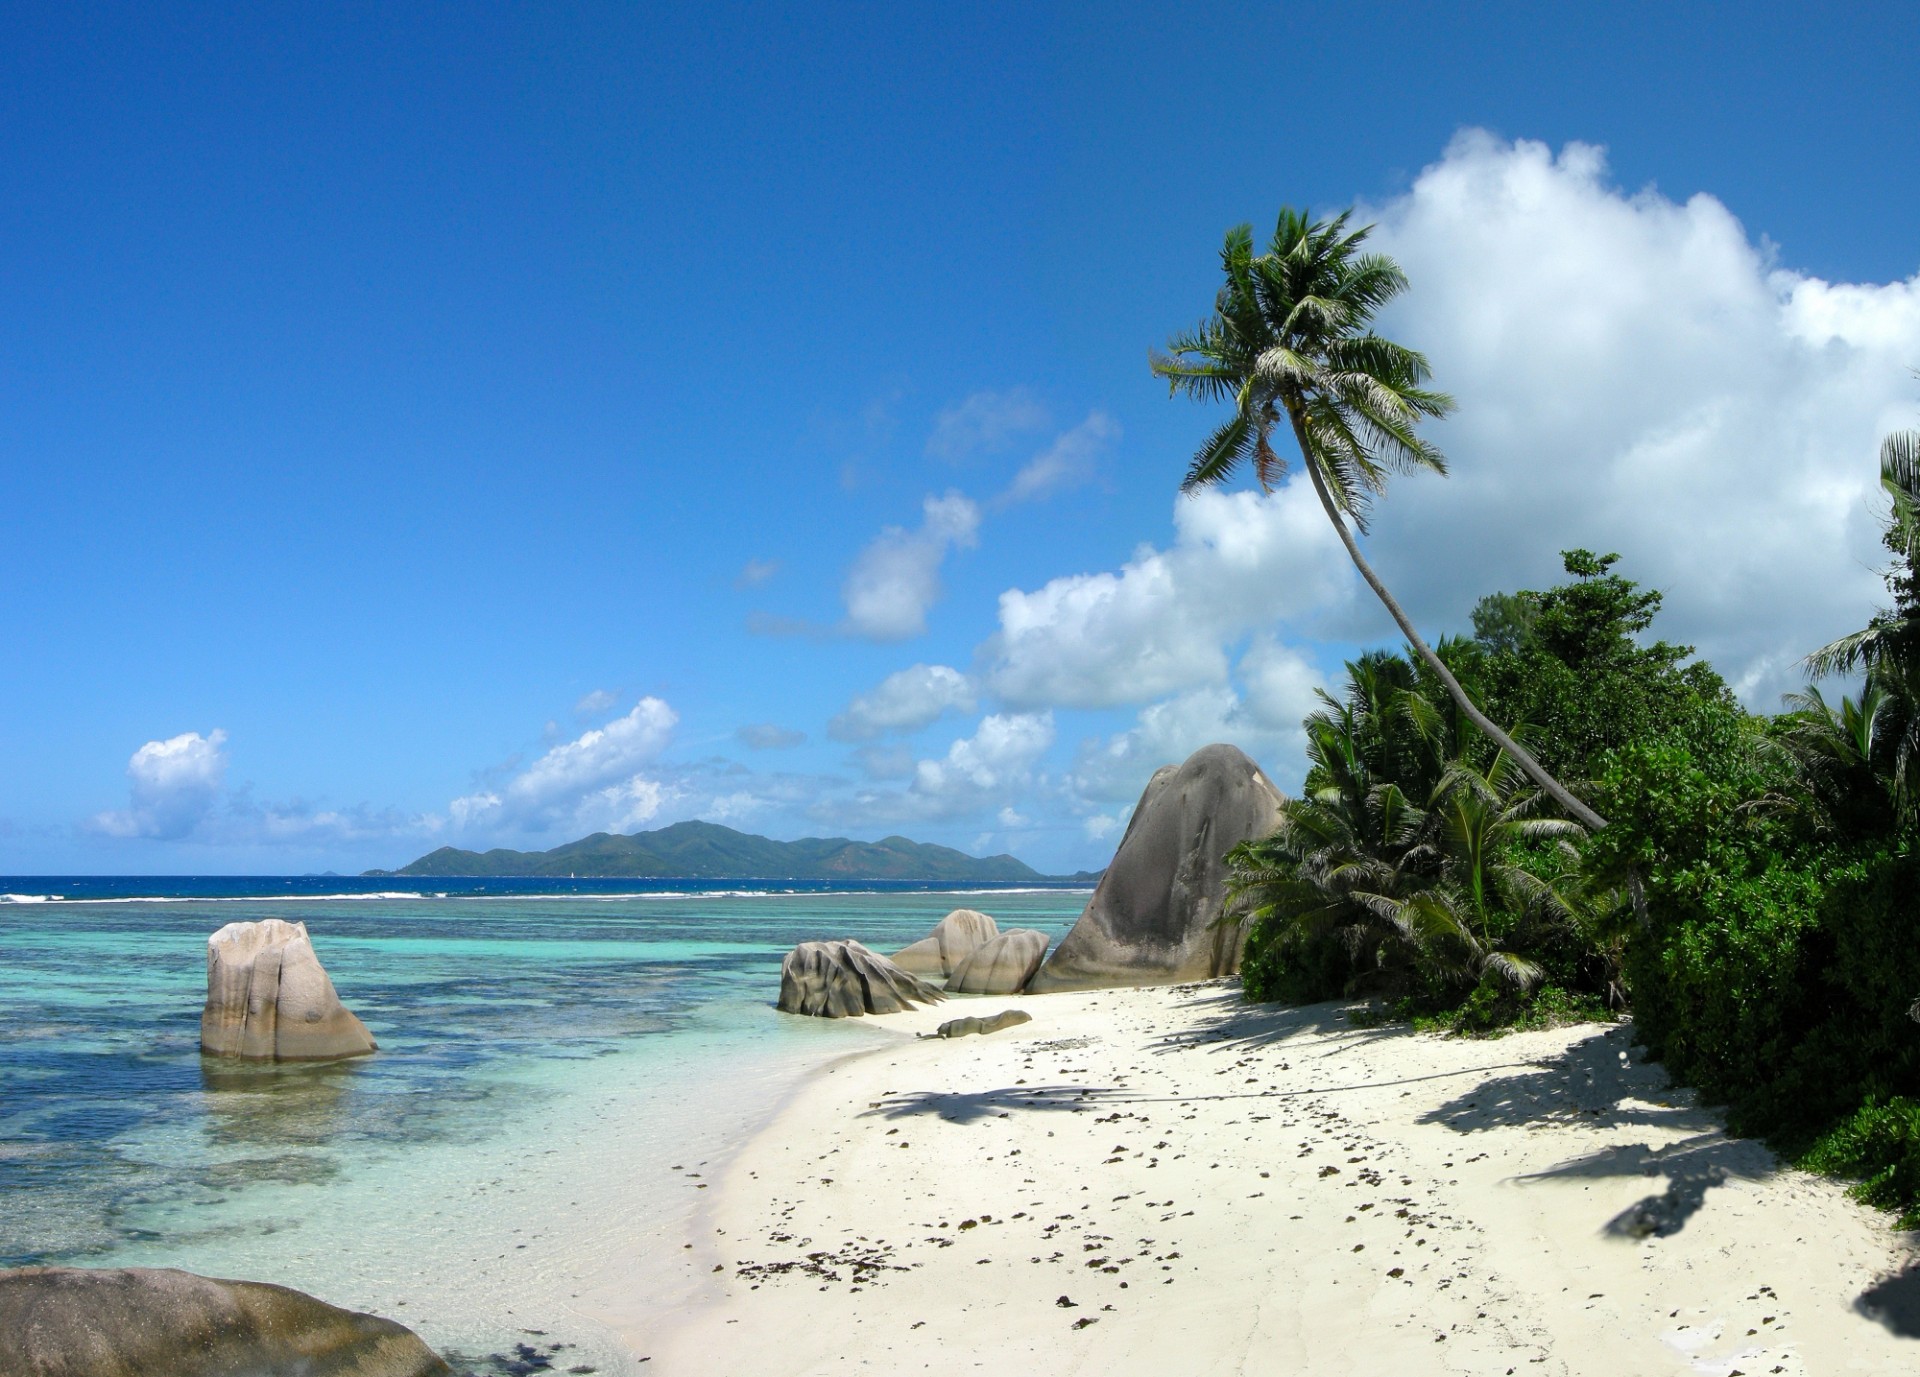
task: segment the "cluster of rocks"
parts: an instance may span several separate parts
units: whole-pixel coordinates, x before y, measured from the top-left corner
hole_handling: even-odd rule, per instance
[[[962,908],[945,916],[928,936],[887,958],[854,941],[808,941],[795,946],[783,962],[778,1008],[786,1012],[836,1018],[889,1013],[942,1000],[949,994],[1013,994],[1023,990],[1040,966],[1049,945],[1047,934],[1031,929],[1000,930],[990,915]]]
[[[1226,855],[1236,844],[1268,835],[1278,826],[1282,796],[1255,764],[1232,745],[1215,744],[1152,775],[1118,848],[1078,921],[1049,956],[1047,935],[1031,928],[1001,930],[989,915],[965,908],[947,914],[926,937],[885,958],[854,942],[805,942],[784,961],[779,1008],[788,1012],[840,1017],[892,1012],[957,994],[996,995],[1178,983],[1236,974],[1246,933],[1226,912]]]

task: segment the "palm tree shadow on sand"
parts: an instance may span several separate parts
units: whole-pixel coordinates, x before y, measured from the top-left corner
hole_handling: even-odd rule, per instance
[[[870,1104],[859,1117],[879,1117],[890,1120],[932,1116],[963,1125],[991,1118],[1007,1118],[1017,1111],[1042,1112],[1079,1112],[1111,1099],[1129,1100],[1136,1098],[1115,1087],[1062,1084],[1038,1086],[1013,1086],[973,1092],[920,1091],[890,1094]]]
[[[1603,1223],[1604,1233],[1627,1241],[1676,1235],[1705,1206],[1711,1191],[1734,1180],[1763,1181],[1780,1173],[1783,1164],[1762,1142],[1728,1136],[1718,1113],[1671,1089],[1663,1067],[1625,1058],[1631,1032],[1625,1025],[1598,1031],[1569,1046],[1563,1054],[1538,1060],[1518,1074],[1493,1077],[1422,1116],[1421,1122],[1440,1124],[1464,1134],[1495,1127],[1557,1122],[1613,1129],[1643,1126],[1686,1135],[1657,1148],[1643,1142],[1606,1147],[1518,1180],[1599,1179],[1639,1175],[1664,1180],[1665,1185]],[[1920,1338],[1920,1260],[1864,1289],[1855,1302],[1855,1311],[1901,1337]]]
[[[1164,1054],[1206,1047],[1226,1051],[1269,1045],[1304,1035],[1342,1037],[1342,1041],[1324,1050],[1324,1055],[1336,1055],[1357,1043],[1416,1036],[1406,1024],[1371,1026],[1353,1020],[1363,1007],[1350,1002],[1336,1001],[1306,1005],[1247,1003],[1237,982],[1215,982],[1173,987],[1173,993],[1189,996],[1184,1006],[1196,1014],[1156,1041],[1155,1051]]]
[[[1920,1339],[1920,1260],[1915,1260],[1900,1271],[1876,1283],[1857,1298],[1854,1309],[1861,1315],[1880,1324],[1897,1337]]]
[[[1665,1180],[1666,1185],[1604,1223],[1603,1232],[1627,1240],[1676,1234],[1705,1205],[1709,1191],[1734,1179],[1764,1180],[1780,1170],[1777,1157],[1757,1141],[1727,1137],[1718,1116],[1683,1093],[1673,1093],[1663,1067],[1632,1060],[1628,1052],[1630,1032],[1624,1025],[1595,1030],[1555,1055],[1535,1060],[1521,1073],[1491,1077],[1421,1116],[1420,1122],[1443,1125],[1465,1135],[1493,1128],[1559,1123],[1603,1130],[1646,1128],[1683,1136],[1657,1147],[1645,1142],[1608,1146],[1518,1180],[1587,1179],[1640,1176]]]

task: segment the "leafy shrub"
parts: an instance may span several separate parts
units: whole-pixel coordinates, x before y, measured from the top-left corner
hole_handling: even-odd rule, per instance
[[[1281,1001],[1291,1004],[1314,1003],[1338,998],[1347,993],[1350,963],[1337,938],[1329,934],[1303,935],[1288,930],[1284,918],[1269,914],[1258,918],[1249,931],[1241,973],[1245,998],[1256,1002]]]
[[[1548,984],[1523,993],[1494,982],[1483,982],[1454,1007],[1432,1014],[1405,1005],[1400,1011],[1418,1030],[1447,1032],[1476,1037],[1498,1037],[1511,1032],[1540,1030],[1582,1023],[1612,1021],[1617,1015],[1602,996]]]
[[[1842,1122],[1821,1136],[1799,1159],[1799,1166],[1826,1174],[1859,1178],[1849,1193],[1871,1205],[1902,1212],[1897,1226],[1904,1229],[1920,1228],[1920,1103],[1898,1096],[1886,1102],[1871,1100]]]
[[[1600,805],[1613,823],[1588,847],[1588,863],[1615,875],[1637,870],[1643,889],[1644,919],[1633,933],[1626,968],[1638,1036],[1674,1077],[1726,1105],[1735,1130],[1761,1134],[1826,1171],[1867,1176],[1864,1199],[1912,1212],[1920,1208],[1920,1162],[1909,1163],[1900,1105],[1920,1096],[1920,1031],[1908,1014],[1920,990],[1920,863],[1897,838],[1838,835],[1809,807],[1792,758],[1770,740],[1762,722],[1724,705],[1711,705],[1675,721],[1663,739],[1613,752],[1600,781]]]

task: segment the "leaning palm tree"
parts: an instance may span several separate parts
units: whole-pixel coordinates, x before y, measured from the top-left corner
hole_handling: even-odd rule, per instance
[[[1420,419],[1442,417],[1454,407],[1449,395],[1424,387],[1429,370],[1422,354],[1373,334],[1369,324],[1377,311],[1406,287],[1406,277],[1390,257],[1360,250],[1372,227],[1348,231],[1349,212],[1323,222],[1283,208],[1267,253],[1255,255],[1249,226],[1229,230],[1221,255],[1226,279],[1212,316],[1150,357],[1154,374],[1169,381],[1171,392],[1234,404],[1234,413],[1200,448],[1182,486],[1188,492],[1226,480],[1248,459],[1263,490],[1270,491],[1287,475],[1288,463],[1272,446],[1272,431],[1283,424],[1291,433],[1309,481],[1356,568],[1459,709],[1567,813],[1591,831],[1606,823],[1478,709],[1360,552],[1354,532],[1365,533],[1370,503],[1394,470],[1446,472],[1444,456],[1414,430]]]

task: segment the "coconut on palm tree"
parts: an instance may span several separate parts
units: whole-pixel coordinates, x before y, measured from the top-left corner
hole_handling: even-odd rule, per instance
[[[1439,450],[1415,432],[1420,420],[1445,416],[1454,406],[1449,395],[1427,388],[1428,366],[1422,354],[1372,333],[1373,315],[1406,287],[1405,275],[1389,256],[1361,251],[1372,227],[1348,230],[1349,212],[1321,222],[1283,208],[1267,252],[1256,255],[1248,225],[1229,230],[1221,255],[1225,276],[1213,315],[1151,357],[1152,370],[1176,393],[1233,403],[1234,413],[1199,449],[1182,486],[1188,492],[1227,480],[1247,460],[1263,489],[1270,492],[1288,473],[1289,463],[1272,445],[1276,427],[1290,432],[1306,476],[1355,566],[1458,708],[1570,816],[1592,831],[1606,822],[1479,710],[1366,560],[1354,535],[1366,531],[1369,507],[1394,471],[1447,471]]]

